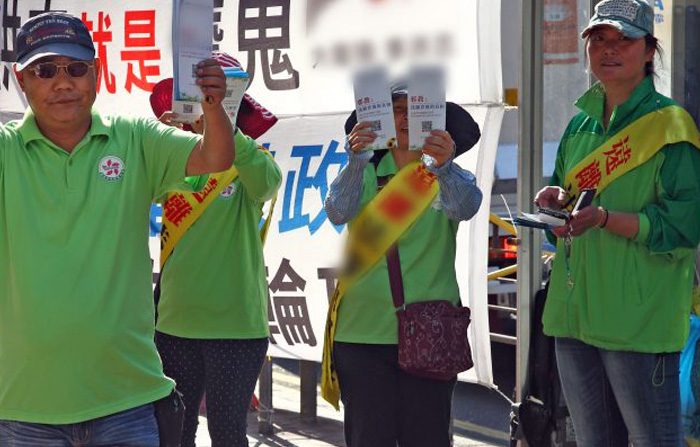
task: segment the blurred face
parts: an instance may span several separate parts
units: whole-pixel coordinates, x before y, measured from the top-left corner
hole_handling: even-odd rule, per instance
[[[69,128],[82,126],[91,119],[91,108],[96,98],[96,74],[99,67],[99,59],[89,63],[89,68],[76,66],[62,67],[57,70],[49,64],[40,66],[45,63],[54,63],[60,65],[68,64],[75,61],[70,58],[61,56],[53,56],[40,59],[20,72],[15,72],[20,85],[34,114],[40,126],[49,126],[53,128]]]
[[[401,96],[393,99],[393,109],[396,133],[397,135],[398,148],[405,150],[408,148],[408,115],[407,96]]]
[[[593,29],[588,37],[587,50],[590,67],[594,75],[605,85],[619,84],[633,86],[642,81],[645,75],[645,64],[653,59],[655,49],[651,48],[647,49],[645,38],[631,39],[625,36],[615,28],[610,26],[600,26]]]

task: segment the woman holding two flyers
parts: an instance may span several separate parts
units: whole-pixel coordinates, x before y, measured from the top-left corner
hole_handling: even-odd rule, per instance
[[[556,355],[565,397],[572,417],[579,446],[627,446],[630,440],[635,447],[680,446],[679,354],[687,335],[696,247],[700,239],[700,139],[694,122],[680,106],[655,91],[653,58],[659,47],[653,33],[654,11],[644,0],[606,0],[599,2],[587,28],[583,31],[590,69],[599,81],[575,103],[581,112],[571,120],[560,143],[551,185],[538,192],[535,202],[542,207],[557,208],[577,197],[584,188],[598,188],[592,205],[574,212],[567,224],[553,229],[558,238],[556,260],[553,268],[543,320],[545,333],[556,338]]]
[[[407,373],[399,367],[397,316],[393,298],[398,283],[407,305],[428,300],[448,300],[453,306],[460,301],[454,266],[457,227],[460,221],[470,219],[478,210],[482,196],[473,175],[453,163],[453,157],[471,148],[479,138],[478,126],[463,108],[447,103],[446,131],[433,130],[421,150],[409,151],[407,86],[398,83],[390,90],[397,144],[389,150],[364,151],[378,137],[368,122],[357,123],[355,112],[346,122],[348,165],[333,182],[325,206],[329,219],[336,224],[349,222],[351,235],[378,195],[378,185],[385,193],[395,186],[391,184],[405,172],[426,171],[419,162],[424,153],[436,160],[427,170],[436,177],[440,193],[395,241],[394,261],[388,261],[383,251],[378,261],[334,298],[331,308],[337,308],[337,318],[329,318],[324,356],[323,396],[337,406],[337,384],[345,410],[345,438],[349,447],[448,446],[452,395],[456,377],[440,380],[420,377]]]

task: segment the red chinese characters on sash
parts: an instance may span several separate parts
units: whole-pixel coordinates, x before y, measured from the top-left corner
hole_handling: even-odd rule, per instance
[[[207,183],[204,188],[200,191],[192,194],[195,199],[196,199],[198,203],[202,203],[209,194],[214,190],[215,190],[219,182],[218,182],[216,178],[210,177]]]
[[[192,212],[192,206],[181,193],[172,195],[164,204],[163,208],[166,219],[171,222],[176,226],[179,226],[182,222],[184,218]]]
[[[578,189],[596,188],[601,179],[600,162],[597,160],[595,160],[592,162],[575,175],[575,177],[577,180]]]
[[[616,169],[630,160],[631,156],[631,149],[629,145],[629,136],[625,136],[627,137],[612,145],[612,149],[604,152],[606,159],[606,174],[609,175]]]

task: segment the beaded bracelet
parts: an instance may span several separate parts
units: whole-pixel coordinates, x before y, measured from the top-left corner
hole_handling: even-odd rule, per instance
[[[607,224],[609,216],[609,213],[607,209],[601,207],[602,210],[605,214],[604,218],[602,219],[602,223],[600,223],[598,224],[598,228],[605,228]]]

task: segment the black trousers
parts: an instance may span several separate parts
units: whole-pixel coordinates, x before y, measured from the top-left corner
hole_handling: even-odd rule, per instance
[[[450,429],[452,396],[456,380],[442,381],[421,378],[407,374],[398,367],[398,345],[378,345],[335,342],[333,354],[345,411],[345,438],[348,447],[397,447],[443,447],[451,446]]]
[[[198,422],[199,407],[205,392],[207,400],[207,424],[213,447],[248,447],[246,432],[247,424],[247,414],[256,383],[268,346],[268,339],[195,339],[181,338],[156,331],[156,344],[162,359],[165,374],[176,381],[176,389],[182,393],[185,407],[182,441],[181,447],[195,447],[195,438]]]

